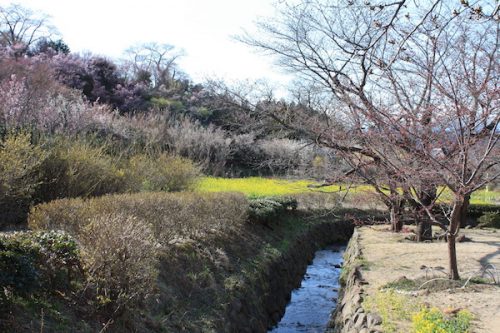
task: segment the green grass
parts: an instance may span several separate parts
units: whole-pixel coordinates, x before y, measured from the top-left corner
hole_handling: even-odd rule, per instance
[[[308,187],[308,186],[318,184],[310,180],[290,180],[258,177],[240,178],[227,178],[203,177],[198,184],[196,190],[200,192],[241,192],[250,197],[257,197],[276,196],[312,192],[325,192],[329,193],[343,191],[347,189],[347,184],[338,184],[330,186],[315,188]],[[500,200],[500,191],[495,191],[483,189],[477,191],[472,195],[471,204],[497,204]],[[353,193],[366,192],[370,192],[374,190],[368,185],[359,185],[351,187],[349,191]],[[442,194],[442,200],[446,201],[451,198],[451,193],[448,191]]]

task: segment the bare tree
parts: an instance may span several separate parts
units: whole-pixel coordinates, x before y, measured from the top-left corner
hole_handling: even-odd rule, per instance
[[[177,80],[182,78],[183,74],[178,70],[176,62],[183,54],[183,51],[176,50],[174,46],[166,44],[161,44],[152,42],[138,45],[130,48],[125,52],[127,57],[125,64],[129,71],[136,80],[143,82],[151,86],[156,94],[162,91],[167,91],[175,87]]]
[[[499,24],[493,15],[470,18],[470,8],[451,1],[439,0],[413,1],[352,1],[308,0],[300,3],[284,4],[279,18],[259,24],[265,38],[242,37],[243,41],[264,51],[278,56],[280,65],[298,74],[318,90],[322,96],[333,101],[330,108],[325,111],[327,118],[317,117],[289,125],[301,128],[315,142],[340,152],[350,161],[358,173],[366,173],[366,167],[376,167],[379,171],[371,184],[384,184],[390,188],[402,187],[407,197],[419,206],[432,223],[446,230],[449,248],[450,278],[459,279],[456,260],[455,241],[471,193],[500,176],[487,172],[500,162],[498,151],[499,130],[499,62],[498,58]],[[432,209],[444,185],[453,193],[451,209],[445,216],[449,221],[447,227],[440,221]],[[482,13],[488,13],[488,2],[484,2]],[[333,125],[339,119],[344,126]],[[399,196],[392,195],[396,204]]]
[[[9,48],[16,58],[23,55],[38,42],[44,39],[49,39],[52,35],[56,34],[56,30],[50,23],[49,16],[41,13],[37,13],[16,3],[6,7],[0,7],[0,44],[5,47]]]

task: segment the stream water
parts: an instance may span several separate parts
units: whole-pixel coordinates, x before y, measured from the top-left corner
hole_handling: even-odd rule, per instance
[[[290,302],[287,306],[284,315],[279,323],[267,333],[281,333],[304,332],[312,333],[325,331],[330,317],[331,312],[335,309],[338,294],[340,269],[335,267],[342,263],[345,246],[331,246],[327,248],[316,252],[312,263],[308,267],[300,288],[293,290]]]

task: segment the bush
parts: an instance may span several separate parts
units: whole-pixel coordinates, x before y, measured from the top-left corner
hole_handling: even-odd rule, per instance
[[[284,214],[289,210],[295,210],[297,207],[297,200],[291,197],[269,197],[267,198],[257,198],[250,200],[249,209],[249,217],[251,221],[256,223],[267,224],[277,219]]]
[[[224,174],[224,168],[226,163],[232,152],[231,139],[227,137],[227,133],[220,129],[211,125],[207,127],[203,127],[200,123],[191,121],[187,117],[180,121],[172,124],[166,129],[167,133],[166,143],[171,151],[178,155],[188,158],[194,161],[200,165],[204,172],[214,175],[219,175]]]
[[[40,167],[46,157],[40,147],[31,144],[31,136],[26,133],[19,133],[17,134],[8,134],[0,143],[0,219],[7,223],[16,223],[24,219],[33,196],[40,183]]]
[[[486,213],[493,213],[500,214],[500,206],[484,204],[471,204],[468,209],[467,214],[469,217],[474,218],[478,218],[485,214]]]
[[[42,287],[52,288],[56,287],[60,290],[69,285],[71,274],[75,270],[79,271],[79,254],[76,242],[71,236],[63,232],[50,231],[46,232],[19,232],[0,236],[0,288],[4,297],[6,291],[19,294],[26,294],[34,291]]]
[[[130,186],[132,192],[147,191],[179,191],[191,189],[195,183],[199,175],[199,171],[190,160],[184,158],[171,156],[164,153],[156,157],[142,154],[134,156],[130,159],[127,172],[129,176]]]
[[[500,213],[498,212],[485,212],[478,220],[478,226],[483,227],[500,228]]]
[[[119,213],[137,218],[150,224],[157,238],[164,244],[180,237],[196,237],[202,234],[222,231],[231,227],[244,224],[247,218],[248,202],[244,195],[236,193],[160,193],[144,193],[111,195],[84,200],[80,199],[62,199],[39,205],[33,208],[28,219],[29,226],[34,229],[62,229],[78,237],[84,227],[94,218],[113,215]]]
[[[96,148],[92,146],[87,142],[80,140],[72,142],[61,139],[58,139],[48,147],[49,153],[48,157],[44,162],[41,167],[43,175],[43,182],[39,188],[38,199],[43,202],[66,197],[84,197],[97,196],[110,193],[125,192],[127,184],[124,172],[117,167],[117,161],[113,158],[105,153],[104,147]]]
[[[97,298],[100,305],[105,305],[110,311],[117,312],[125,307],[129,308],[142,303],[153,295],[158,274],[157,265],[157,243],[150,226],[145,222],[140,220],[135,217],[122,214],[116,214],[107,216],[98,216],[90,220],[88,224],[84,227],[78,237],[82,247],[82,256],[86,273],[93,288],[97,293]]]

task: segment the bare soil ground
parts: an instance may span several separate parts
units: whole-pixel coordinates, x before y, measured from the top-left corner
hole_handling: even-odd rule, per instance
[[[416,243],[404,240],[408,234],[396,234],[389,232],[387,226],[375,226],[359,228],[362,254],[366,262],[367,268],[363,270],[363,276],[369,284],[365,286],[367,294],[372,296],[381,287],[404,276],[409,279],[425,278],[429,280],[435,278],[445,278],[448,266],[447,247],[446,242]],[[456,288],[426,293],[419,292],[416,301],[440,308],[441,310],[452,309],[466,309],[472,312],[475,318],[472,332],[483,333],[500,333],[500,287],[486,284],[470,284],[463,288]],[[461,231],[472,241],[457,243],[458,263],[462,279],[467,279],[489,263],[497,269],[497,275],[500,270],[500,233],[492,229],[467,229]],[[401,323],[401,333],[407,329],[409,323]]]

